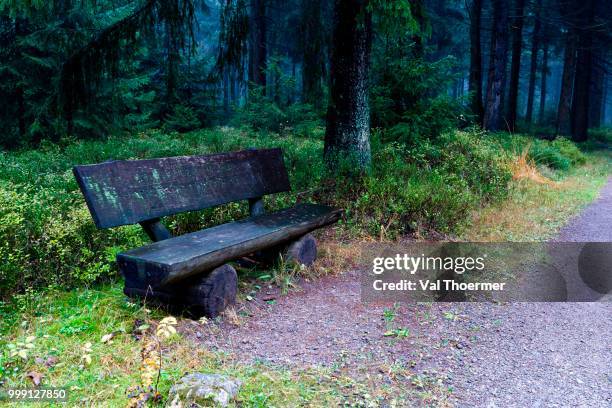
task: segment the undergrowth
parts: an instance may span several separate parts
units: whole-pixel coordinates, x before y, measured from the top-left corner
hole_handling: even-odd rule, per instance
[[[475,130],[446,132],[435,140],[424,140],[416,144],[380,141],[387,137],[379,132],[374,134],[372,142],[373,164],[371,171],[360,176],[328,175],[323,162],[321,135],[314,130],[298,136],[281,136],[275,133],[229,128],[216,128],[181,134],[152,130],[127,138],[112,138],[102,141],[63,141],[60,145],[44,144],[38,149],[0,154],[0,298],[29,289],[53,286],[71,287],[112,280],[116,277],[115,256],[118,252],[145,244],[149,241],[138,226],[129,226],[105,230],[95,228],[71,171],[74,165],[114,160],[203,154],[251,148],[280,147],[283,151],[293,190],[264,198],[267,208],[273,210],[293,205],[297,201],[317,202],[344,208],[346,216],[336,231],[353,236],[393,239],[409,234],[426,236],[431,231],[444,234],[458,234],[468,226],[473,211],[488,203],[498,202],[506,196],[511,179],[513,158],[527,149],[530,160],[538,165],[562,171],[584,162],[585,157],[572,142],[562,139],[551,142],[504,134],[491,135]],[[247,216],[247,203],[232,203],[216,208],[170,217],[164,221],[176,235]]]

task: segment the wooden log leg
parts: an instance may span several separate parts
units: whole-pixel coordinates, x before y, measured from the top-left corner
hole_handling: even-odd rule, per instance
[[[237,288],[237,275],[235,269],[228,263],[215,269],[208,274],[204,274],[179,283],[158,288],[132,287],[125,287],[124,292],[127,296],[142,298],[164,305],[170,306],[172,310],[185,311],[194,318],[205,316],[215,318],[230,305],[235,303]]]
[[[186,286],[185,295],[187,307],[190,314],[197,318],[204,316],[215,318],[229,306],[235,303],[237,288],[237,274],[234,268],[230,264],[225,264],[215,269],[209,274],[200,278],[195,285]]]
[[[289,262],[294,262],[301,265],[311,266],[317,258],[317,248],[316,239],[310,234],[306,234],[299,239],[289,244],[284,253],[284,259]]]

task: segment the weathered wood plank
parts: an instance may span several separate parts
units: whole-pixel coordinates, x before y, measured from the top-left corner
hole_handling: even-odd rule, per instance
[[[126,286],[136,287],[144,283],[153,287],[158,287],[177,282],[199,273],[207,271],[236,258],[292,240],[320,227],[336,222],[340,217],[342,210],[315,204],[302,204],[298,206],[273,213],[252,217],[239,221],[218,226],[197,232],[158,242],[119,254],[117,258],[118,264],[126,279]]]
[[[73,172],[84,195],[93,219],[99,228],[106,228],[136,223],[183,212],[199,210],[231,202],[250,199],[290,190],[290,185],[280,149],[264,149],[201,156],[177,157],[143,160],[114,161],[94,165],[76,166]]]

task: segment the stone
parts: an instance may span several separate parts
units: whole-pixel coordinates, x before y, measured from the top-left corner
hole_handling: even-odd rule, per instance
[[[236,397],[242,384],[240,380],[235,379],[222,375],[214,374],[192,373],[183,377],[171,388],[169,398],[172,407],[189,407],[195,404],[205,406],[217,406],[226,407],[232,399]]]

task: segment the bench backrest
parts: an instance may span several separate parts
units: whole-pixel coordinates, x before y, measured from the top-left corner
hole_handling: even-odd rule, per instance
[[[183,212],[199,210],[231,202],[261,197],[268,194],[288,191],[290,187],[287,173],[280,149],[265,149],[199,156],[161,158],[157,159],[114,161],[91,165],[76,166],[73,170],[80,188],[83,193],[95,224],[100,228],[106,228],[137,223]]]

